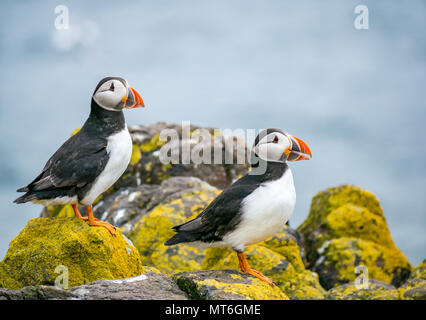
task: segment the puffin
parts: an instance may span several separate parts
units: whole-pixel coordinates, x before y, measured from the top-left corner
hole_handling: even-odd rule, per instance
[[[296,193],[292,173],[287,162],[292,161],[309,160],[312,156],[310,149],[304,141],[279,129],[271,128],[260,132],[256,138],[251,153],[251,168],[250,172],[236,181],[222,192],[195,218],[172,228],[177,233],[164,243],[167,246],[185,243],[191,245],[203,244],[211,247],[222,246],[229,247],[237,253],[240,268],[242,272],[250,274],[269,284],[274,285],[273,281],[250,267],[244,253],[245,246],[257,243],[270,237],[281,230],[288,221],[294,210],[296,199]]]
[[[111,234],[115,236],[115,227],[108,223],[94,218],[92,205],[96,198],[114,184],[124,172],[129,164],[132,152],[132,142],[123,113],[124,108],[136,108],[145,106],[140,94],[128,84],[125,79],[118,77],[106,77],[99,82],[95,89],[91,99],[91,110],[88,118],[80,130],[66,141],[62,145],[50,158],[39,175],[30,183],[26,186],[18,189],[17,192],[26,192],[13,202],[18,204],[28,202],[41,204],[45,206],[71,204],[76,217],[88,222],[90,226],[100,226],[106,228]],[[86,207],[87,217],[83,217],[78,210],[78,204]]]

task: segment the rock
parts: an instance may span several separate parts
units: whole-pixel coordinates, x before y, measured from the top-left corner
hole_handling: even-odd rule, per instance
[[[18,289],[26,286],[49,285],[55,284],[55,278],[64,282],[68,271],[68,288],[100,279],[118,279],[131,277],[143,273],[144,269],[142,265],[140,255],[129,240],[124,237],[118,229],[114,237],[103,227],[90,227],[87,222],[74,218],[62,218],[36,218],[29,221],[24,229],[11,242],[5,258],[0,263],[0,287]]]
[[[296,237],[293,234],[297,231],[287,228],[280,233],[256,245],[248,246],[245,251],[246,256],[249,263],[252,268],[262,273],[273,280],[278,287],[291,299],[323,299],[325,291],[319,283],[317,275],[309,270],[306,270],[301,257],[299,248]],[[202,267],[205,269],[226,269],[230,268],[239,270],[239,264],[236,254],[232,250],[225,248],[211,248],[207,250]]]
[[[343,185],[336,187],[330,188],[315,195],[312,201],[310,212],[308,217],[298,229],[302,233],[308,266],[314,271],[318,273],[322,286],[327,289],[343,284],[353,282],[357,276],[355,266],[363,265],[367,267],[370,279],[375,279],[399,286],[409,277],[412,266],[400,250],[395,246],[387,226],[386,221],[379,202],[373,194],[358,187],[349,185]]]
[[[426,260],[424,260],[414,271],[411,275],[409,279],[398,289],[400,294],[401,299],[414,300],[426,300]]]
[[[165,180],[153,194],[149,201],[143,203],[139,220],[134,225],[128,235],[139,251],[144,265],[154,266],[163,272],[170,274],[176,272],[200,270],[204,254],[203,250],[184,244],[168,247],[162,244],[168,239],[175,234],[172,227],[198,215],[219,193],[217,189],[196,178],[186,177],[176,177]]]
[[[66,290],[53,286],[45,286],[28,286],[18,290],[12,290],[8,289],[0,288],[0,300],[63,300],[77,297],[74,294]]]
[[[422,279],[412,279],[398,289],[400,293],[401,299],[408,300],[426,300],[426,280]]]
[[[399,294],[395,287],[387,283],[375,280],[369,280],[368,287],[366,288],[359,288],[353,283],[345,284],[341,286],[336,287],[328,291],[326,295],[325,299],[330,300],[395,300],[399,298]]]
[[[419,264],[411,275],[410,279],[419,279],[426,280],[426,259],[422,261],[423,262]]]
[[[50,206],[44,207],[40,215],[40,217],[44,218],[63,217],[74,217],[75,215],[71,205],[52,205]],[[85,213],[85,208],[79,205],[79,209],[81,213]]]
[[[322,285],[327,289],[340,284],[348,283],[348,281],[353,280],[357,277],[356,266],[363,266],[367,267],[369,279],[379,279],[386,282],[398,285],[410,274],[408,262],[403,259],[406,257],[401,256],[393,250],[379,245],[375,243],[354,238],[339,238],[325,242],[323,246],[319,249],[320,257],[316,262],[312,270],[318,273]],[[400,268],[401,264],[404,268]]]
[[[204,271],[177,273],[174,278],[179,288],[188,294],[192,299],[213,300],[288,300],[288,298],[277,286],[271,286],[264,282],[250,275],[245,274],[232,270],[204,270]]]
[[[174,281],[169,276],[162,274],[157,270],[148,268],[149,272],[129,278],[113,280],[99,280],[92,282],[66,290],[53,286],[28,286],[18,290],[0,289],[0,300],[55,300],[59,299],[64,300],[68,299],[77,300],[187,300],[188,296],[182,291],[178,287]]]
[[[147,126],[129,126],[129,130],[131,134],[133,142],[133,152],[131,162],[127,170],[115,185],[114,188],[116,190],[122,187],[135,187],[143,183],[154,184],[158,184],[170,177],[175,176],[188,176],[197,177],[207,182],[211,185],[222,189],[231,184],[234,180],[248,172],[248,166],[245,164],[237,164],[237,159],[246,159],[246,155],[249,151],[244,140],[234,137],[225,137],[217,133],[211,128],[203,128],[191,125],[188,129],[190,133],[190,138],[186,139],[181,125],[160,122]],[[187,142],[192,153],[194,149],[194,142],[199,142],[204,140],[200,137],[205,133],[212,147],[215,143],[222,152],[222,158],[232,156],[232,161],[227,164],[224,160],[217,164],[198,164],[193,163],[192,160],[190,164],[182,164],[182,144]],[[173,130],[179,139],[175,144],[170,144],[171,154],[180,154],[178,164],[162,163],[159,157],[159,149],[168,142],[160,139],[160,134],[165,130]],[[213,157],[213,151],[210,156]]]
[[[167,275],[159,273],[148,272],[144,274],[130,278],[114,280],[100,280],[70,289],[70,293],[74,295],[74,299],[89,300],[187,300],[188,296],[182,291],[178,287],[174,281]]]
[[[220,191],[197,178],[189,177],[172,177],[162,182],[161,185],[149,185],[145,184],[138,187],[120,190],[110,195],[104,200],[100,201],[94,208],[94,212],[95,216],[102,220],[107,221],[121,228],[123,232],[127,234],[143,216],[152,211],[156,206],[178,200],[183,199],[182,202],[186,212],[180,211],[185,217],[193,216],[193,212],[198,211],[200,207],[204,206],[220,192]],[[180,209],[176,207],[176,211]]]

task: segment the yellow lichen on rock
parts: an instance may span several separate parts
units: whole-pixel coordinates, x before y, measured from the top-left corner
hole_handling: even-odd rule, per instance
[[[394,282],[394,275],[395,266],[399,266],[402,268],[409,269],[410,265],[402,253],[380,245],[370,241],[366,241],[355,238],[338,238],[325,243],[322,252],[323,262],[316,266],[323,279],[334,284],[334,286],[354,281],[359,276],[354,267],[361,265],[368,267],[368,277],[374,279],[385,282],[390,283]],[[339,271],[336,274],[335,270]]]
[[[130,161],[130,165],[133,165],[139,162],[142,156],[141,149],[139,145],[134,143],[133,145],[131,158]]]
[[[30,285],[55,285],[55,279],[67,269],[68,275],[68,282],[70,287],[101,279],[118,279],[130,277],[140,274],[144,271],[139,254],[129,241],[125,239],[119,229],[114,237],[103,227],[90,227],[87,222],[74,218],[59,217],[55,218],[38,218],[30,220],[26,226],[10,244],[8,252],[0,265],[1,275],[0,286],[15,289]],[[64,266],[57,269],[58,266]]]
[[[142,152],[150,152],[155,150],[159,148],[165,144],[167,142],[160,139],[158,134],[154,134],[151,139],[147,142],[143,143],[140,147],[140,148]]]
[[[318,272],[322,284],[326,289],[346,283],[352,282],[357,276],[355,267],[359,265],[367,266],[370,278],[391,283],[397,286],[401,285],[407,278],[412,270],[412,266],[403,254],[394,244],[378,199],[371,193],[356,186],[348,185],[343,185],[320,192],[313,198],[309,215],[298,229],[304,237],[304,243],[307,260],[313,271]]]
[[[45,208],[42,214],[42,217],[74,217],[75,215],[72,206],[68,204],[69,205],[63,205],[49,206],[45,207]]]
[[[373,214],[366,208],[357,206],[349,203],[350,204],[345,204],[331,211],[325,219],[326,236],[327,240],[332,238],[345,237],[354,237],[368,241],[371,241],[384,246],[390,247],[394,247],[394,243],[391,236],[383,215]]]
[[[411,275],[409,279],[398,289],[399,294],[401,299],[408,300],[426,300],[426,260],[419,264]]]
[[[180,289],[186,292],[192,299],[222,300],[289,300],[286,294],[281,291],[277,286],[271,286],[263,281],[249,275],[233,270],[203,270],[205,271],[189,272],[175,274],[174,278]]]
[[[77,133],[81,130],[82,127],[77,127],[71,134],[71,136],[75,135]]]
[[[417,266],[411,276],[411,277],[415,279],[419,279],[426,280],[426,258],[425,260],[424,260]]]
[[[198,282],[197,284],[199,287],[206,286],[217,288],[219,290],[223,290],[224,292],[243,296],[249,299],[254,300],[289,300],[289,298],[280,290],[276,286],[272,287],[266,283],[258,279],[254,278],[251,280],[251,284],[237,283],[228,283],[220,282],[216,280],[212,279],[208,279]]]
[[[305,268],[301,255],[300,248],[295,239],[289,232],[288,227],[281,232],[269,238],[264,241],[259,243],[258,245],[263,246],[279,254],[289,261],[293,266],[297,272],[304,272]]]
[[[363,190],[359,187],[351,185],[343,185],[335,187],[329,188],[316,194],[313,198],[308,218],[306,219],[298,229],[303,235],[315,231],[316,228],[325,221],[328,215],[334,210],[344,205],[351,204],[368,209],[373,214],[383,217],[383,211],[377,198],[369,191]]]
[[[332,289],[327,292],[325,299],[330,300],[395,300],[399,299],[399,294],[397,290],[393,287],[385,283],[379,282],[381,281],[371,280],[365,287],[357,285],[354,283],[349,283]]]

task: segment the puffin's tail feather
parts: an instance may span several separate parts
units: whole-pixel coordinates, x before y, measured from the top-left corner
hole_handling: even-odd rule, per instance
[[[29,190],[29,188],[27,187],[23,187],[16,190],[18,192],[28,192]]]
[[[62,187],[64,188],[59,188],[47,190],[42,190],[38,191],[30,190],[20,197],[14,200],[14,203],[23,203],[34,200],[49,200],[62,197],[70,197],[75,196],[75,188],[73,187]],[[19,190],[23,190],[26,188],[20,188],[22,189],[17,189]]]
[[[180,243],[187,242],[192,242],[200,240],[200,235],[196,233],[181,231],[165,242],[164,245],[168,246],[173,245]]]
[[[37,199],[37,197],[34,193],[28,192],[27,193],[16,199],[13,202],[18,204],[27,202],[33,200]]]

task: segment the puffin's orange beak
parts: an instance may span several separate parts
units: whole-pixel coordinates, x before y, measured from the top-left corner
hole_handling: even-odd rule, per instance
[[[128,95],[127,97],[123,97],[122,101],[125,102],[125,108],[130,108],[145,107],[143,100],[137,91],[130,87],[129,86]]]
[[[302,140],[298,138],[291,135],[287,134],[287,138],[288,137],[290,142],[290,146],[286,148],[287,149],[283,153],[287,155],[287,161],[309,160],[312,155],[310,150],[306,143]]]

